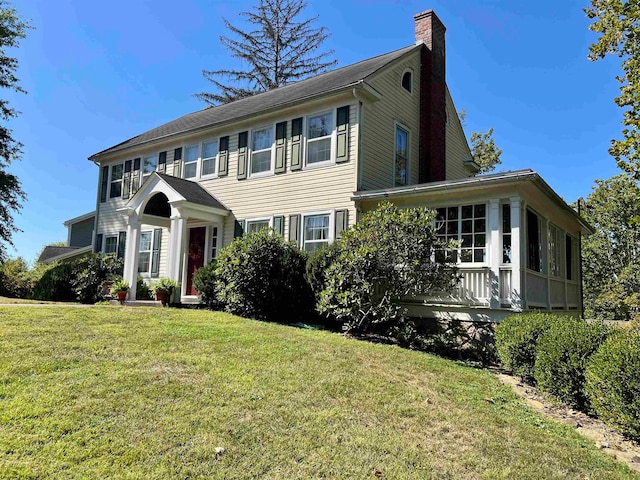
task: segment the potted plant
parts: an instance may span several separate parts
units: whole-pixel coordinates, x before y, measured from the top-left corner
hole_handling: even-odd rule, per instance
[[[129,287],[129,283],[121,278],[117,278],[119,279],[115,279],[111,286],[111,294],[117,297],[118,301],[123,304],[126,298]]]
[[[161,302],[163,306],[166,306],[169,302],[174,291],[178,285],[176,281],[170,278],[164,277],[159,280],[154,286],[156,299]]]

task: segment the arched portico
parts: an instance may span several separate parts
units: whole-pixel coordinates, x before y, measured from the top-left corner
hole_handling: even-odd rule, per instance
[[[139,190],[119,212],[127,216],[127,240],[124,259],[124,278],[130,285],[128,298],[135,301],[140,253],[140,238],[142,225],[147,225],[168,230],[168,244],[164,253],[166,259],[165,276],[174,280],[179,284],[178,294],[174,301],[190,296],[191,276],[208,258],[206,252],[210,247],[211,230],[217,228],[217,238],[222,238],[224,219],[230,211],[203,188],[198,183],[154,172],[146,180]],[[160,262],[159,252],[158,257],[151,260]]]

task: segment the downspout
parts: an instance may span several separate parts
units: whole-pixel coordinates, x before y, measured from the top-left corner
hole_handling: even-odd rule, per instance
[[[100,208],[100,197],[101,177],[100,179],[101,171],[101,166],[99,162],[94,160],[92,161],[98,168],[98,185],[96,199],[96,203],[93,233],[92,234],[92,252],[97,254],[96,249],[97,232]]]

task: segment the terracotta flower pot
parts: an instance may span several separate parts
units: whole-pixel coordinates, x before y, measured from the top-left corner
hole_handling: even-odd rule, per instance
[[[124,290],[125,291],[121,290],[116,292],[118,301],[122,304],[125,302],[128,291]]]
[[[161,302],[163,306],[166,306],[169,302],[170,298],[170,294],[164,290],[156,290],[155,292],[156,300]]]

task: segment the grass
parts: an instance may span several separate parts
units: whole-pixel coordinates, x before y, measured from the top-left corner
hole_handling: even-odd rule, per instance
[[[17,309],[0,307],[0,478],[213,478],[217,479],[254,478],[376,478],[376,471],[388,479],[468,478],[637,478],[627,467],[610,458],[570,428],[538,417],[488,372],[424,354],[352,340],[336,334],[251,321],[221,313],[167,309],[114,307]]]

